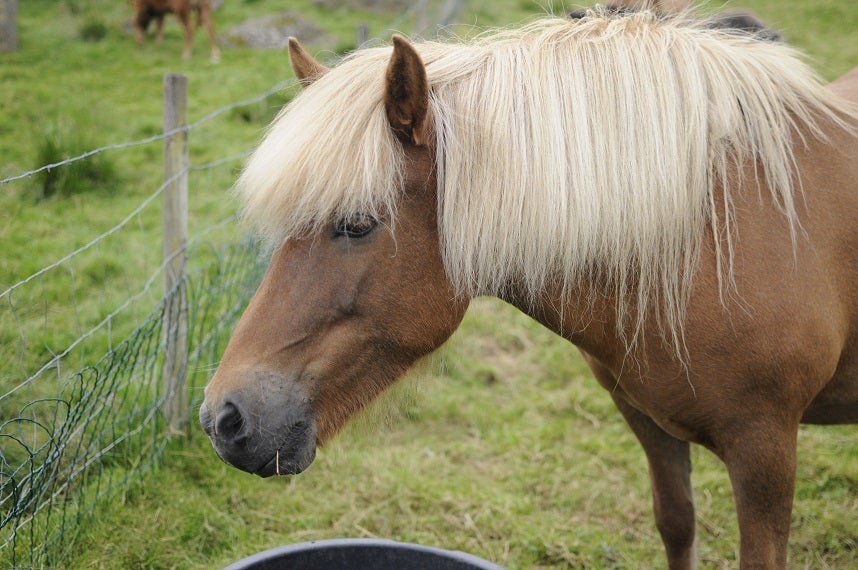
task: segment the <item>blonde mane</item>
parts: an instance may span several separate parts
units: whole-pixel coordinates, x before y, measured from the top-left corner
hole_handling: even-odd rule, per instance
[[[623,17],[594,13],[580,21],[548,18],[514,31],[494,32],[464,43],[415,43],[425,63],[431,90],[431,114],[436,133],[439,233],[448,276],[464,295],[502,294],[512,281],[535,296],[548,282],[570,290],[583,280],[598,278],[618,296],[619,324],[631,325],[636,335],[648,310],[656,306],[666,334],[680,345],[685,306],[707,228],[724,239],[714,239],[722,287],[731,283],[733,219],[731,192],[736,185],[735,165],[752,162],[794,231],[799,231],[792,140],[798,132],[821,138],[820,119],[845,124],[845,116],[852,115],[790,47],[641,13]],[[403,178],[403,151],[387,125],[382,102],[383,74],[392,50],[386,46],[355,52],[284,107],[242,174],[237,187],[244,200],[246,214],[273,240],[305,235],[338,217],[365,211],[394,221]]]

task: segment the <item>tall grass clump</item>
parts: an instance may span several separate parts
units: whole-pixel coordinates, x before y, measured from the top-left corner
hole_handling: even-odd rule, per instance
[[[90,42],[98,42],[105,38],[108,32],[108,26],[102,21],[91,17],[82,24],[79,30],[79,35],[82,40]]]
[[[56,164],[60,165],[40,171],[34,178],[33,197],[38,201],[54,197],[68,197],[105,189],[115,186],[119,179],[118,170],[114,162],[103,154],[94,155],[85,159],[63,164],[68,159],[79,156],[92,149],[93,145],[89,144],[79,135],[61,130],[54,130],[45,134],[37,144],[35,162],[37,166]]]

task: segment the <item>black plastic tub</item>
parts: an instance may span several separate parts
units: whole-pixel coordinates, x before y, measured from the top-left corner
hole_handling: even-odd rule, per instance
[[[383,539],[333,539],[301,543],[276,548],[259,553],[229,565],[225,570],[504,570],[500,566],[466,553]]]

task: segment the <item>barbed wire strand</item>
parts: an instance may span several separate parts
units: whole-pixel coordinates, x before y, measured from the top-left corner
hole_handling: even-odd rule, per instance
[[[9,287],[0,294],[0,300],[8,296],[17,289],[70,260],[74,257],[96,246],[107,238],[121,230],[140,214],[151,202],[160,196],[167,187],[185,174],[215,168],[224,164],[245,158],[251,154],[253,150],[248,150],[241,153],[200,165],[186,167],[165,181],[150,195],[146,198],[120,222],[107,231],[94,238],[87,243],[56,261],[44,267],[23,280],[16,283]]]
[[[57,364],[75,348],[102,328],[111,325],[113,319],[134,302],[150,291],[154,282],[163,272],[164,268],[178,256],[184,254],[188,248],[207,235],[226,226],[235,220],[235,216],[229,216],[196,234],[185,247],[176,251],[159,265],[144,284],[142,289],[127,299],[100,322],[82,334],[61,352],[55,354],[34,373],[30,375],[21,383],[0,396],[0,401],[28,385],[48,369]],[[102,241],[121,229],[137,216],[174,181],[190,171],[202,171],[244,158],[252,152],[246,151],[232,156],[195,166],[187,166],[167,180],[151,195],[129,214],[118,224],[85,245],[6,290],[0,295],[0,299],[7,295],[13,314],[17,316],[12,299],[12,292],[16,289],[61,265],[90,248],[95,247]]]
[[[216,160],[200,165],[190,167],[190,170],[195,172],[215,168],[224,164],[249,157],[253,153],[253,148],[240,153],[221,159]]]
[[[57,261],[43,268],[21,281],[11,286],[0,294],[0,300],[10,294],[17,289],[53,269],[59,266],[85,251],[93,247],[111,235],[115,234],[125,226],[145,209],[153,200],[161,195],[167,186],[189,172],[190,168],[186,166],[176,174],[161,184],[159,188],[149,196],[129,214],[121,221],[110,229]]]
[[[272,95],[297,84],[297,80],[293,78],[280,82],[268,90],[257,96],[222,107],[213,111],[194,122],[160,134],[133,141],[112,144],[97,148],[55,163],[48,164],[32,170],[0,180],[0,184],[4,184],[33,176],[38,173],[60,167],[89,158],[97,154],[108,151],[125,149],[144,145],[163,140],[184,132],[189,132],[218,117],[237,108],[248,106],[264,100]]]
[[[36,174],[83,160],[106,151],[119,150],[140,146],[163,140],[179,133],[191,131],[227,112],[259,102],[274,94],[294,86],[298,83],[297,79],[291,78],[280,82],[268,90],[254,97],[227,105],[211,112],[193,123],[156,135],[137,140],[107,145],[85,152],[77,156],[68,158],[59,162],[47,164],[32,170],[8,177],[0,180],[0,185],[30,177]],[[387,26],[386,30],[397,31],[401,24],[414,16],[418,10],[425,9],[426,0],[415,3],[397,19]],[[334,57],[331,61],[336,61],[339,57]]]
[[[145,282],[141,290],[133,294],[98,323],[82,334],[62,351],[54,355],[34,373],[12,389],[0,396],[1,401],[36,380],[43,372],[56,365],[76,347],[96,333],[135,301],[141,298],[151,290],[153,284],[161,275],[165,267],[174,259],[186,251],[183,249],[179,249],[165,259],[155,272]]]

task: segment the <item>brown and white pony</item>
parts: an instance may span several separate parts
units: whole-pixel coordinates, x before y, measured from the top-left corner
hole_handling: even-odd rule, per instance
[[[199,417],[220,458],[243,470],[263,476],[301,472],[346,421],[454,333],[472,297],[492,294],[514,305],[579,347],[642,445],[649,461],[656,520],[671,569],[695,566],[695,521],[689,443],[704,445],[724,461],[733,485],[741,538],[741,568],[785,568],[795,479],[798,424],[858,423],[858,73],[824,86],[791,47],[640,12],[621,16],[595,12],[579,20],[551,19],[459,44],[393,40],[393,46],[358,51],[329,71],[291,42],[292,67],[305,88],[277,117],[238,181],[247,216],[277,245],[264,280],[239,322],[207,391]]]
[[[220,58],[220,52],[218,48],[211,0],[134,0],[135,15],[133,20],[135,37],[138,46],[142,46],[144,35],[153,19],[156,23],[156,41],[160,44],[163,39],[163,29],[165,16],[171,13],[175,15],[183,28],[184,36],[184,46],[182,54],[183,59],[190,58],[193,46],[194,28],[191,19],[191,12],[197,12],[197,27],[205,26],[208,34],[212,62],[218,62]]]

